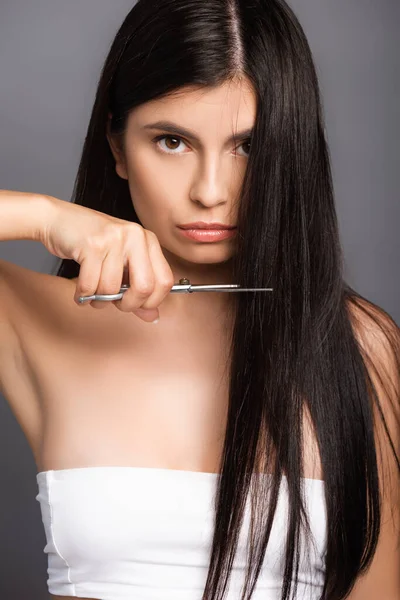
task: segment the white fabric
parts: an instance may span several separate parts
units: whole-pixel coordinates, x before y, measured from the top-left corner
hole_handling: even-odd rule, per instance
[[[47,543],[43,551],[48,554],[48,589],[51,594],[108,600],[201,600],[207,576],[213,528],[213,503],[218,474],[156,468],[101,466],[43,471],[36,475],[39,492],[36,498],[40,504]],[[308,558],[303,551],[298,579],[298,599],[317,600],[320,596],[323,584],[326,540],[326,511],[323,481],[303,478],[305,497],[314,542]],[[287,480],[283,478],[273,527],[263,566],[251,600],[279,600],[282,582],[283,546],[287,529]],[[246,565],[246,549],[250,512],[248,501],[226,600],[240,600]]]

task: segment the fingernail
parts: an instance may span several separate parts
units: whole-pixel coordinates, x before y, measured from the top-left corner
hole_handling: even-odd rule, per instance
[[[157,324],[158,323],[160,319],[158,317],[156,320],[152,321],[153,324]]]

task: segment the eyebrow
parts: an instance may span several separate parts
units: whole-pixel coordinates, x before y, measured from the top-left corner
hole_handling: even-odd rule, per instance
[[[145,125],[142,129],[157,129],[166,131],[172,134],[180,135],[188,138],[197,142],[200,142],[199,138],[197,137],[195,133],[172,122],[168,121],[161,120],[156,122]],[[242,140],[251,137],[254,128],[250,128],[237,133],[229,137],[225,140],[225,144],[236,140]]]

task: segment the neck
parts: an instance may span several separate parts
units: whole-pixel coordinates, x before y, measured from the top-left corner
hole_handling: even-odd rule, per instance
[[[189,279],[194,284],[234,283],[232,280],[232,259],[222,263],[214,264],[194,263],[186,261],[163,248],[163,253],[175,277],[176,283],[183,278]]]
[[[234,300],[235,294],[227,292],[200,292],[202,293],[185,294],[169,294],[164,300],[161,306],[160,315],[162,310],[171,313],[179,314],[183,318],[188,317],[192,319],[202,315],[207,317],[212,316],[221,316],[229,313],[234,304]],[[174,275],[175,283],[178,284],[180,279],[188,279],[191,284],[230,284],[235,283],[232,279],[232,261],[230,260],[223,263],[215,264],[197,264],[185,261],[171,253],[163,248],[164,255]]]

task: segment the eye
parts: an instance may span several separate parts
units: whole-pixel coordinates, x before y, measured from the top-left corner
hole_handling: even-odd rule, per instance
[[[248,147],[247,150],[247,155],[246,153],[243,155],[242,156],[248,157],[249,155],[250,150],[250,146],[251,142],[250,140],[251,139],[247,140],[238,146],[238,148],[242,146]]]
[[[185,142],[178,136],[170,134],[165,134],[156,137],[152,140],[157,146],[161,151],[167,154],[180,154],[179,150],[179,144],[181,143],[186,146]],[[248,158],[250,150],[250,139],[244,142],[237,147],[239,148],[242,146],[248,147],[247,153],[240,155]],[[166,140],[166,146],[163,147],[158,143]]]
[[[178,154],[181,152],[175,152],[177,144],[179,150],[179,143],[184,143],[180,137],[173,135],[161,135],[154,138],[153,142],[160,148],[162,152],[169,154]],[[166,147],[162,148],[158,142],[164,141],[162,140],[168,140]]]

